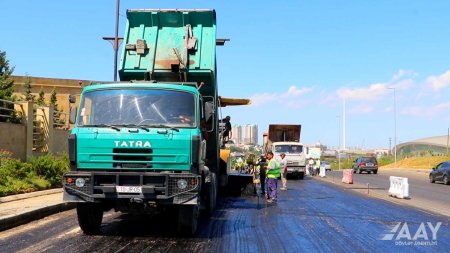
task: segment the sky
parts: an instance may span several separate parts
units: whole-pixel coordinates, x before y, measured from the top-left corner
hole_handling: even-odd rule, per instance
[[[124,35],[126,9],[157,8],[171,9],[178,8],[215,9],[217,14],[217,37],[231,39],[225,46],[217,48],[217,72],[220,96],[252,99],[252,105],[243,107],[226,107],[222,109],[223,116],[230,115],[232,124],[257,124],[261,136],[270,124],[302,124],[301,142],[305,144],[321,143],[330,147],[387,148],[395,142],[401,143],[431,136],[446,135],[450,124],[450,1],[442,0],[427,1],[419,0],[330,0],[238,1],[198,0],[182,1],[160,0],[121,0],[120,5],[119,36]],[[5,51],[11,65],[15,67],[14,75],[108,81],[113,80],[113,48],[101,37],[114,35],[116,0],[86,0],[68,1],[0,0],[0,50]]]

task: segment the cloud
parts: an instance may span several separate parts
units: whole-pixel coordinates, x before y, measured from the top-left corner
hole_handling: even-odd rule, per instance
[[[300,96],[311,91],[312,89],[313,88],[306,87],[300,88],[300,89],[295,86],[290,86],[288,90],[284,95],[287,96]]]
[[[411,70],[407,70],[399,69],[396,74],[392,77],[390,82],[392,83],[402,79],[407,78],[415,77],[419,74],[416,72]]]
[[[399,71],[395,74],[394,75],[392,78],[392,81],[394,81],[398,80],[406,74],[406,71],[402,69],[399,69],[401,70],[397,70]]]
[[[450,70],[449,70],[444,73],[438,76],[431,76],[426,79],[426,86],[430,87],[434,90],[439,90],[448,86],[450,86]]]
[[[299,88],[293,85],[289,87],[287,91],[282,93],[266,93],[256,94],[252,96],[251,95],[252,105],[256,106],[271,102],[284,100],[282,102],[286,102],[296,108],[300,107],[304,105],[304,103],[300,104],[298,101],[297,97],[301,96],[310,92],[313,90],[311,87],[305,87]],[[296,99],[294,100],[291,99]]]
[[[450,102],[442,102],[444,103],[435,104],[437,105],[427,107],[425,106],[421,107],[419,106],[415,106],[407,107],[401,110],[401,114],[420,117],[433,117],[439,115],[443,112],[443,114],[447,114],[447,113],[450,109]]]
[[[348,111],[349,114],[364,114],[369,113],[375,110],[374,109],[372,106],[368,105],[362,105],[360,106],[354,107],[349,110]]]
[[[386,92],[388,86],[384,83],[376,83],[374,84],[373,84],[368,87],[356,88],[352,89],[348,88],[341,88],[337,90],[337,94],[340,98],[348,100],[365,100],[363,101],[371,100],[371,101],[380,99]]]
[[[390,85],[389,87],[392,87],[398,90],[407,90],[414,86],[415,81],[412,79],[404,79]]]
[[[261,93],[263,94],[256,94],[254,95],[250,98],[252,102],[250,106],[255,106],[263,104],[274,101],[279,97],[278,95],[266,93]]]

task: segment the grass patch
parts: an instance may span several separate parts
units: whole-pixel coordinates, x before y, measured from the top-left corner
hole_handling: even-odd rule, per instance
[[[449,161],[450,160],[450,156],[432,156],[428,157],[417,157],[405,158],[397,161],[397,168],[403,168],[422,169],[427,169],[429,170],[438,164],[445,161]],[[383,168],[394,168],[394,162],[393,162],[380,167]]]
[[[429,170],[438,164],[444,161],[450,161],[450,156],[431,156],[427,157],[398,158],[397,163],[397,168],[418,169],[424,169]],[[379,168],[384,169],[394,168],[394,156],[385,156],[377,159],[379,166]],[[351,169],[353,162],[357,156],[349,158],[341,159],[341,169]],[[322,160],[330,161],[331,166],[332,170],[339,170],[339,163],[338,159],[334,158],[326,158]]]

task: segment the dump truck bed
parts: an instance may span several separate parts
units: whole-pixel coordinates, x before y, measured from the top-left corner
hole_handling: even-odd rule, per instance
[[[127,22],[119,73],[121,81],[140,80],[175,81],[204,83],[202,93],[206,95],[213,95],[216,90],[215,72],[216,22],[216,15],[214,10],[189,10],[175,9],[171,10],[151,9],[127,10]]]
[[[275,124],[271,124],[273,125],[269,125],[269,130],[268,137],[272,143],[275,142],[299,142],[300,140],[301,129],[301,125],[291,125]]]

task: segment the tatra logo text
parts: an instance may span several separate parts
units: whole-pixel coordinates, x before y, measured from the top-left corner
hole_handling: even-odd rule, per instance
[[[137,147],[146,147],[150,148],[151,146],[150,142],[148,141],[114,141],[116,147],[130,147],[128,148]]]

